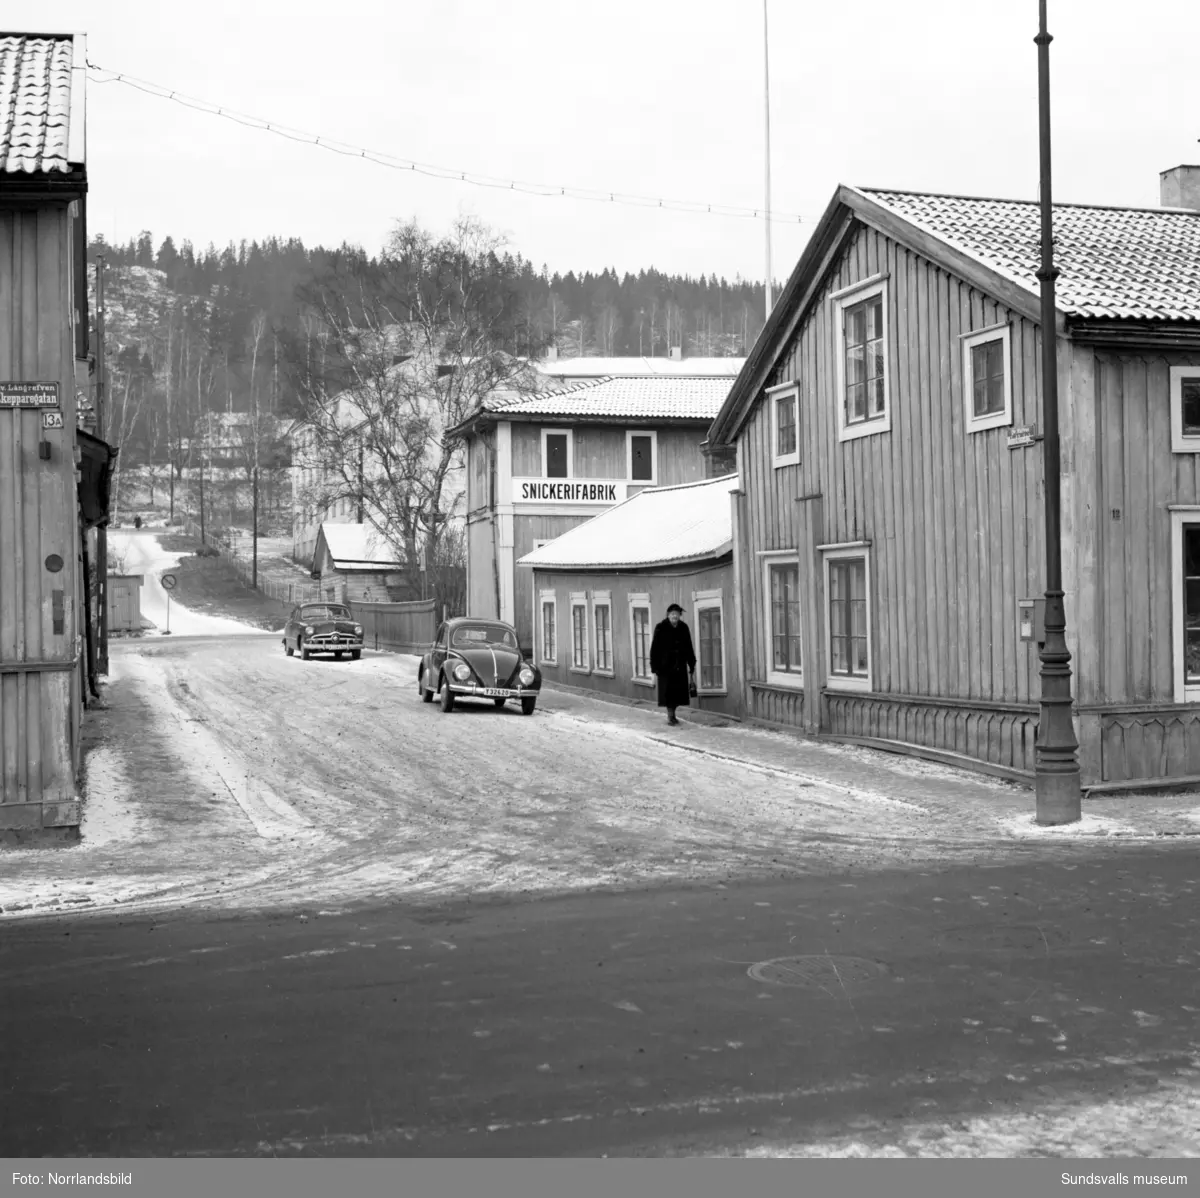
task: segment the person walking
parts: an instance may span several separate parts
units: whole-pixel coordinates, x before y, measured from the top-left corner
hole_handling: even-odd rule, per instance
[[[657,686],[658,706],[667,708],[667,724],[677,726],[676,709],[681,706],[690,706],[690,695],[695,693],[693,679],[696,660],[689,628],[682,620],[682,607],[674,602],[667,608],[667,617],[655,627],[650,647],[650,666]]]

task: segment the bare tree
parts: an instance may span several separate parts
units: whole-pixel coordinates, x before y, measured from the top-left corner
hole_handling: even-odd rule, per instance
[[[332,275],[307,290],[309,320],[298,338],[281,334],[311,447],[302,466],[312,468],[316,478],[297,498],[303,506],[323,510],[346,500],[391,545],[415,593],[420,587],[420,560],[445,571],[462,564],[462,546],[456,532],[466,488],[460,442],[444,435],[478,409],[486,397],[500,390],[524,390],[535,385],[528,359],[545,351],[553,332],[526,321],[520,305],[519,275],[510,258],[501,258],[502,238],[473,218],[459,218],[447,236],[436,238],[412,221],[397,225],[379,264],[351,254]]]

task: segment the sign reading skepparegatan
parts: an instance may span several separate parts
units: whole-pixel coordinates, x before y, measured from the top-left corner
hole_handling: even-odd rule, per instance
[[[60,403],[59,385],[58,381],[44,382],[24,382],[0,381],[0,408],[31,408],[58,407]]]
[[[627,494],[625,481],[596,479],[590,480],[577,479],[513,478],[513,503],[550,504],[554,503],[611,505],[623,501]]]

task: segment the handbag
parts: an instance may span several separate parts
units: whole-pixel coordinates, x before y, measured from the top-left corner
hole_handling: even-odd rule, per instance
[[[697,684],[696,685],[694,674],[689,674],[689,685],[688,689],[689,697],[695,698],[698,697],[698,693]]]

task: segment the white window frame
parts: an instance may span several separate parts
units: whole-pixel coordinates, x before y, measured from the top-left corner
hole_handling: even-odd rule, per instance
[[[588,606],[588,597],[586,592],[569,593],[570,639],[569,673],[590,674],[590,643],[591,631],[589,627]],[[575,654],[575,612],[578,608],[583,611],[583,624],[582,649],[583,661],[582,665],[576,663]]]
[[[887,275],[876,275],[835,293],[833,298],[837,367],[837,391],[836,400],[838,440],[843,442],[867,436],[890,432],[892,424],[892,405],[889,343],[889,312]],[[881,417],[850,425],[846,423],[845,338],[845,310],[875,296],[882,295],[882,318],[884,345],[884,411]]]
[[[975,433],[1012,424],[1012,382],[1011,325],[1006,322],[962,335],[964,407],[967,433]],[[972,349],[995,340],[1001,340],[1004,371],[1004,406],[1002,411],[978,417],[974,414],[974,383],[972,365]]]
[[[695,649],[697,656],[697,663],[695,675],[699,696],[726,696],[729,692],[729,685],[726,646],[727,642],[727,627],[724,620],[723,593],[721,589],[691,592],[691,609],[695,617]],[[702,683],[700,623],[701,611],[714,610],[718,611],[720,630],[720,664],[722,685],[718,687],[705,687]]]
[[[1200,453],[1200,435],[1183,433],[1182,394],[1182,382],[1186,379],[1200,379],[1200,366],[1171,366],[1170,372],[1171,441],[1173,453]]]
[[[765,389],[770,411],[770,428],[772,463],[774,468],[799,464],[801,459],[800,449],[801,439],[800,410],[800,388],[796,380]],[[796,447],[794,451],[784,454],[778,453],[778,403],[789,391],[791,393],[795,420],[796,440]]]
[[[592,630],[592,650],[593,674],[605,677],[615,677],[615,654],[612,595],[610,590],[592,592],[591,608]],[[598,637],[599,631],[599,623],[595,616],[598,608],[606,608],[608,612],[609,656],[610,665],[606,668],[600,668],[600,649]]]
[[[541,590],[538,610],[539,618],[537,634],[540,651],[539,659],[542,664],[557,666],[558,662],[558,656],[557,651],[560,639],[560,627],[557,618],[557,592],[553,590]],[[548,605],[552,608],[554,619],[554,657],[546,656],[546,650],[544,634],[545,625],[544,621],[545,609]]]
[[[628,481],[631,485],[651,487],[657,485],[658,477],[658,458],[657,431],[652,429],[628,429],[626,436],[626,474]],[[642,437],[649,437],[651,441],[651,476],[650,480],[634,479],[632,475],[633,460],[632,447],[632,441],[635,436]]]
[[[873,616],[870,542],[855,542],[840,545],[818,546],[822,555],[823,583],[823,611],[826,688],[833,691],[870,692],[873,688],[872,616]],[[864,558],[864,584],[866,595],[866,632],[867,668],[865,676],[850,676],[834,674],[832,670],[832,637],[830,599],[830,581],[831,565],[834,561]]]
[[[549,479],[548,468],[547,438],[551,435],[565,435],[567,442],[566,452],[567,466],[567,479],[574,478],[574,459],[573,428],[550,428],[542,427],[541,432],[541,478]]]
[[[803,689],[806,664],[804,648],[804,606],[802,597],[798,599],[800,606],[801,669],[797,671],[776,671],[773,667],[774,656],[773,647],[772,603],[770,573],[772,566],[793,565],[797,566],[797,586],[802,589],[803,579],[803,570],[797,550],[786,550],[762,554],[764,656],[764,671],[766,680],[770,685],[793,689]]]
[[[652,609],[650,593],[633,593],[628,596],[630,622],[631,678],[634,685],[653,687],[654,683],[649,662],[650,646],[653,634]],[[647,675],[637,675],[638,660],[637,656],[635,611],[644,609],[647,613],[646,625],[647,629],[646,662]]]
[[[1184,575],[1183,548],[1183,530],[1185,525],[1200,524],[1200,505],[1171,505],[1171,551],[1172,645],[1175,703],[1191,703],[1200,702],[1200,684],[1190,684],[1186,682],[1185,660],[1183,583]]]

